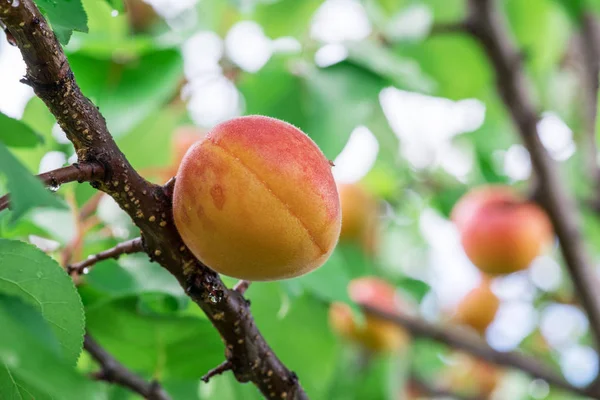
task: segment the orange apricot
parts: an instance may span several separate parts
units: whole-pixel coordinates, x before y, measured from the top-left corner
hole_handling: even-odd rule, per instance
[[[494,365],[462,353],[457,353],[454,355],[455,361],[452,365],[448,366],[441,378],[443,387],[448,388],[450,391],[479,396],[488,399],[496,389],[503,376],[503,370]]]
[[[329,312],[329,319],[331,328],[341,336],[356,343],[373,352],[395,352],[406,348],[410,340],[409,334],[404,329],[393,323],[370,313],[365,313],[365,323],[360,325],[355,322],[349,305],[341,303],[332,303]],[[375,308],[387,313],[398,315],[408,307],[399,301],[394,288],[386,282],[378,278],[372,277],[364,277],[353,280],[349,285],[348,289],[351,300],[360,305]]]
[[[215,126],[203,139],[188,150],[177,172],[173,198],[173,210],[175,223],[185,243],[198,259],[219,273],[241,279],[264,281],[295,277],[316,269],[328,259],[338,240],[341,224],[339,198],[329,162],[314,142],[305,134],[294,126],[279,120],[262,116],[247,116],[233,119]]]
[[[536,257],[542,253],[551,243],[553,235],[552,225],[545,211],[536,204],[523,199],[508,187],[498,186],[488,186],[473,190],[460,199],[455,206],[451,216],[460,231],[462,245],[469,259],[483,272],[490,275],[503,275],[526,269]]]
[[[494,320],[500,305],[500,301],[491,289],[489,280],[485,279],[479,286],[475,288],[466,295],[459,304],[454,316],[454,320],[459,323],[469,326],[479,333],[483,335],[488,327]]]

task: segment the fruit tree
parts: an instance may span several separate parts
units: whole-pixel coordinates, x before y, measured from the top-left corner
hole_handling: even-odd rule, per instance
[[[598,103],[600,68],[600,0],[0,0],[0,399],[71,400],[207,400],[262,399],[391,400],[433,398],[482,399],[600,399],[600,250],[600,181]]]

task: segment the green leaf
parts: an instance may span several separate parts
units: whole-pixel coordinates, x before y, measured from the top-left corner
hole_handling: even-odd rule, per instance
[[[34,147],[41,141],[41,137],[32,129],[24,123],[18,120],[11,118],[0,112],[0,142],[3,142],[6,146],[13,147]]]
[[[150,114],[147,118],[127,134],[117,139],[117,143],[122,151],[127,155],[129,161],[134,168],[138,169],[150,167],[168,166],[171,161],[171,152],[166,150],[171,148],[172,144],[173,133],[176,128],[180,117],[180,113],[170,108],[166,108],[158,112]],[[147,140],[150,136],[153,140]]]
[[[426,283],[420,280],[415,279],[407,277],[403,277],[397,284],[401,291],[408,294],[419,303],[420,303],[425,296],[432,288]]]
[[[16,297],[0,294],[0,363],[0,399],[25,399],[48,400],[59,399],[63,400],[94,399],[102,399],[100,385],[92,382],[77,373],[71,360],[65,360],[60,354],[58,342],[47,322],[35,308]]]
[[[322,300],[327,302],[336,301],[342,301],[347,303],[351,302],[347,291],[347,287],[350,281],[350,277],[345,269],[344,261],[339,253],[334,252],[325,265],[312,272],[293,280],[298,282],[306,289]]]
[[[117,262],[113,260],[107,260],[100,263],[98,268],[94,268],[87,276],[88,285],[105,295],[100,301],[115,300],[119,298],[150,293],[165,294],[176,300],[179,305],[187,304],[189,298],[184,294],[176,279],[162,267],[156,263],[149,262],[146,255],[131,255],[122,258]],[[93,302],[85,301],[86,307],[96,306]]]
[[[87,21],[87,16],[80,0],[34,0],[40,9],[48,18],[57,37],[62,44],[67,44],[71,36],[73,30],[84,32],[88,32]]]
[[[65,49],[69,56],[73,53],[83,54],[100,59],[109,60],[130,60],[149,52],[156,51],[156,47],[164,47],[157,44],[153,37],[145,35],[131,35],[127,12],[123,12],[123,0],[83,0],[83,6],[89,17],[88,26],[90,31],[86,34],[74,34],[69,44]],[[114,10],[119,11],[119,15],[114,16]]]
[[[409,359],[406,355],[392,354],[378,356],[374,358],[363,375],[358,381],[359,383],[356,388],[356,399],[370,398],[369,399],[393,400],[397,399],[407,377],[407,373],[409,365]]]
[[[109,129],[114,136],[118,137],[127,133],[151,114],[159,109],[176,91],[182,75],[182,61],[178,51],[167,49],[144,55],[134,62],[120,64],[110,60],[99,60],[83,54],[74,54],[68,57],[73,70],[84,93],[92,99],[106,118]]]
[[[349,349],[341,354],[336,363],[337,367],[336,376],[329,389],[328,400],[360,400],[364,399],[375,400],[388,400],[405,399],[400,394],[406,381],[410,358],[403,354],[383,354],[368,356]]]
[[[280,1],[259,4],[256,8],[253,17],[264,29],[268,37],[275,38],[285,36],[292,36],[298,38],[303,37],[310,25],[310,18],[322,2],[319,0],[278,0]]]
[[[130,368],[148,377],[152,376],[160,380],[175,379],[198,379],[210,369],[222,362],[224,357],[224,349],[223,344],[217,332],[208,320],[188,316],[173,314],[162,315],[155,313],[146,313],[140,309],[138,297],[128,297],[108,302],[98,303],[86,309],[87,325],[89,331],[108,352],[118,355],[120,361]]]
[[[471,97],[480,97],[489,90],[493,81],[493,76],[487,59],[480,46],[474,39],[462,34],[445,34],[432,36],[419,43],[403,43],[395,48],[399,55],[414,59],[425,75],[433,78],[438,85],[434,94],[456,100]]]
[[[364,40],[366,41],[356,42],[347,44],[348,52],[348,59],[352,62],[379,76],[388,80],[400,89],[425,93],[430,93],[435,89],[436,85],[432,80],[421,71],[419,65],[409,58],[400,57],[389,49],[376,42]]]
[[[68,363],[74,365],[78,358],[82,348],[84,329],[84,317],[82,303],[71,279],[61,267],[51,258],[34,246],[19,241],[0,239],[0,293],[16,296],[40,311],[44,319],[50,326],[60,344],[63,357]]]
[[[113,9],[118,11],[121,12],[124,10],[124,1],[122,0],[105,0],[108,5]]]
[[[481,151],[480,149],[476,149],[476,158],[480,171],[484,178],[486,182],[491,183],[508,183],[508,178],[504,175],[499,174],[494,166],[492,155],[488,152]]]
[[[565,52],[572,34],[568,18],[555,2],[548,0],[529,0],[524,2],[519,0],[507,0],[504,4],[510,25],[520,48],[525,52],[527,64],[531,66],[536,74],[542,74],[557,67]],[[543,85],[548,84],[545,80]]]
[[[256,114],[269,116],[283,120],[303,129],[306,123],[306,116],[303,111],[302,98],[303,88],[301,79],[290,72],[288,59],[280,56],[275,56],[256,74],[243,73],[237,84],[239,91],[244,95],[247,114]]]
[[[64,204],[56,197],[52,195],[50,191],[46,190],[38,179],[29,172],[11,153],[1,142],[0,145],[0,173],[4,174],[7,180],[7,187],[10,193],[11,199],[12,221],[17,220],[29,210],[38,207],[66,208]]]
[[[377,111],[381,109],[378,96],[385,83],[381,78],[361,68],[348,63],[342,63],[323,69],[309,68],[304,75],[307,96],[305,103],[308,118],[306,131],[321,148],[328,158],[333,159],[341,152],[354,128],[361,124],[365,124]]]

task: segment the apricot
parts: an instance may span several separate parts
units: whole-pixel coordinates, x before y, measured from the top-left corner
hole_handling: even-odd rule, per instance
[[[481,284],[466,295],[459,304],[454,315],[454,320],[459,323],[469,326],[479,333],[483,335],[488,327],[494,320],[500,305],[500,301],[491,289],[489,280],[484,279]]]
[[[185,243],[198,259],[219,273],[241,279],[264,281],[296,277],[318,268],[328,259],[337,243],[341,226],[341,213],[339,198],[329,162],[318,147],[306,134],[286,122],[263,116],[247,116],[233,119],[215,126],[204,138],[189,149],[183,159],[176,176],[173,198],[173,209],[175,224]]]
[[[470,191],[458,201],[452,212],[451,217],[456,224],[461,236],[461,242],[466,254],[473,263],[483,272],[490,275],[503,275],[526,269],[536,257],[542,253],[552,242],[553,234],[552,225],[545,211],[536,204],[523,199],[509,187],[501,186],[487,186]]]
[[[357,184],[339,184],[338,189],[342,211],[342,226],[340,236],[340,240],[351,242],[358,243],[369,253],[373,253],[376,246],[376,242],[378,215],[378,209],[377,201],[363,188]]]
[[[495,365],[482,361],[462,353],[455,354],[455,361],[452,365],[448,366],[442,378],[442,385],[452,391],[471,394],[485,398],[489,398],[495,390],[503,376],[503,371]]]
[[[329,322],[332,329],[341,336],[360,345],[373,352],[395,352],[406,348],[410,340],[409,334],[399,326],[370,313],[365,313],[365,324],[357,324],[353,317],[351,309],[347,304],[336,302],[331,305],[329,312]],[[398,315],[408,308],[397,297],[395,289],[385,281],[374,277],[364,277],[353,280],[349,285],[348,290],[351,300],[360,305],[379,309],[384,312]]]

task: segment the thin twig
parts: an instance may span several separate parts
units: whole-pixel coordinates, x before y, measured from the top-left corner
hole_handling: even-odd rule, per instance
[[[71,264],[67,266],[67,272],[70,274],[85,274],[90,267],[101,261],[108,259],[118,259],[121,255],[136,253],[144,251],[142,239],[143,238],[139,237],[118,244],[118,245],[112,248],[90,256],[85,260],[77,263]]]
[[[240,280],[240,281],[236,283],[236,284],[233,288],[234,291],[236,291],[241,294],[244,295],[246,291],[249,287],[250,283],[250,281],[244,280]]]
[[[446,326],[442,328],[419,319],[403,315],[392,315],[375,308],[364,306],[364,311],[390,321],[406,329],[414,336],[431,339],[445,344],[453,348],[458,349],[494,364],[518,369],[536,378],[541,379],[554,386],[574,393],[594,398],[600,400],[600,392],[594,388],[582,388],[572,385],[560,375],[534,359],[517,352],[501,352],[493,349],[479,337],[462,330]]]
[[[104,193],[98,192],[89,199],[81,208],[79,212],[79,216],[78,216],[80,220],[84,220],[88,218],[95,213],[101,201],[104,196]]]
[[[76,181],[80,183],[85,182],[89,182],[103,179],[105,174],[103,166],[96,162],[90,162],[77,164],[77,163],[38,175],[38,177],[44,185],[52,187],[58,187],[65,183]],[[9,194],[0,197],[0,211],[1,211],[9,207]]]
[[[208,383],[211,378],[215,376],[220,375],[227,371],[232,370],[233,366],[232,362],[228,360],[227,360],[222,363],[216,367],[208,371],[208,372],[200,379],[206,383]]]
[[[498,9],[496,0],[469,0],[469,32],[479,41],[487,55],[496,73],[497,89],[530,155],[538,187],[541,194],[542,204],[549,215],[560,243],[563,255],[577,293],[587,313],[596,348],[600,348],[600,298],[596,293],[597,279],[584,244],[579,225],[579,217],[573,200],[563,184],[555,162],[550,158],[539,137],[537,125],[539,116],[534,103],[531,83],[526,77],[522,63],[522,58],[511,37],[503,13]]]
[[[463,33],[468,32],[470,28],[468,24],[463,22],[455,22],[451,23],[439,23],[432,25],[430,31],[430,35],[444,34],[455,33]]]
[[[148,382],[128,369],[118,361],[102,347],[87,333],[84,338],[84,349],[97,361],[101,368],[99,372],[93,375],[96,379],[120,385],[133,391],[150,400],[170,400],[170,397],[156,381]]]

